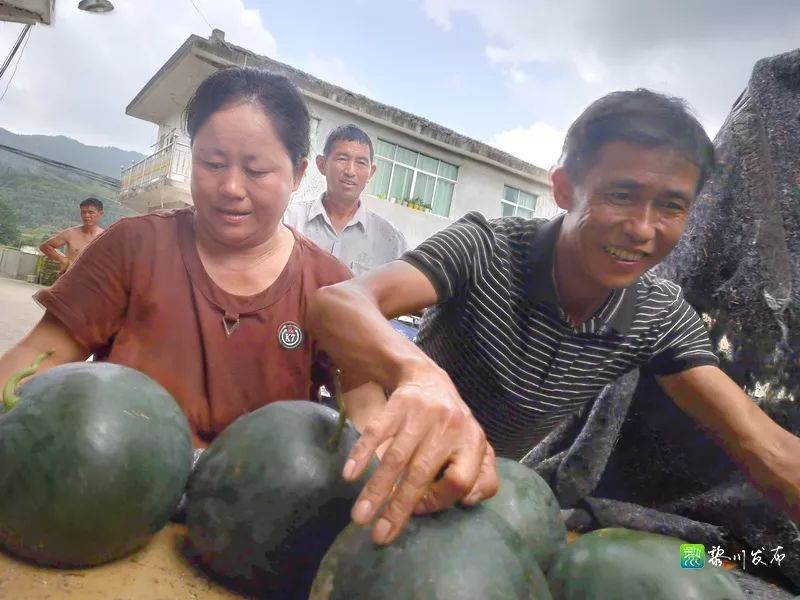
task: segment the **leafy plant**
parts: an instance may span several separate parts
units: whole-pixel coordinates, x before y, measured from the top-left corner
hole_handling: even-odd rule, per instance
[[[16,246],[20,240],[20,233],[16,216],[12,210],[4,203],[0,202],[0,244],[11,246]]]

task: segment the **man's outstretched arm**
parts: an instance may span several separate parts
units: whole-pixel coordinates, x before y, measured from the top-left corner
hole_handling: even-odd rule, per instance
[[[800,524],[800,439],[777,424],[733,381],[716,366],[698,366],[673,375],[658,377],[659,383],[676,404],[696,421],[717,441],[755,486],[793,520]]]
[[[361,473],[378,447],[384,448],[380,464],[357,500],[352,513],[353,521],[362,525],[372,522],[385,502],[392,499],[373,528],[373,539],[378,543],[389,543],[395,539],[413,512],[430,512],[450,506],[455,502],[476,503],[495,494],[498,487],[494,456],[483,431],[456,390],[448,375],[411,342],[392,328],[387,319],[431,306],[439,300],[435,288],[423,273],[406,262],[396,261],[360,277],[318,290],[313,298],[309,311],[309,330],[351,383],[376,382],[390,393],[385,407],[365,425],[362,436],[352,451],[344,472],[346,479],[356,478]],[[445,467],[441,479],[436,477]]]

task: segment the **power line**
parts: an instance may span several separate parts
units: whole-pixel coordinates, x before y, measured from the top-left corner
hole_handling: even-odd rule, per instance
[[[20,63],[29,39],[30,39],[30,34],[31,24],[27,24],[21,34],[3,66],[0,70],[0,77],[4,73],[23,38],[24,36],[24,43],[18,59],[3,93],[0,97],[0,101],[2,101],[6,94],[16,73],[18,67]]]
[[[0,150],[4,150],[45,164],[54,167],[74,173],[111,189],[117,192],[119,185],[119,180],[95,172],[58,161],[2,144],[0,144]]]
[[[21,44],[23,39],[33,25],[27,23],[23,28],[15,44],[9,53],[3,64],[0,68],[0,78],[2,77],[16,52]]]
[[[194,8],[201,17],[205,22],[209,28],[213,30],[213,28],[203,14],[199,9],[195,3],[194,0],[190,0],[191,3]]]

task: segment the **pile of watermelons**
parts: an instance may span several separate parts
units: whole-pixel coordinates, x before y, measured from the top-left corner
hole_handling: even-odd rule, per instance
[[[498,495],[474,508],[455,507],[430,516],[413,518],[397,541],[386,547],[372,544],[370,531],[350,524],[349,512],[366,479],[350,485],[341,479],[342,468],[358,434],[346,420],[340,400],[338,412],[321,405],[302,401],[276,402],[238,419],[212,443],[199,460],[188,484],[186,505],[189,536],[199,563],[217,578],[250,597],[295,600],[575,600],[603,599],[670,600],[676,599],[743,600],[744,596],[731,576],[721,568],[683,569],[680,565],[680,540],[627,530],[605,530],[591,533],[568,545],[557,500],[545,481],[529,468],[508,459],[496,460],[501,486]]]
[[[371,470],[359,482],[349,483],[340,478],[343,465],[358,435],[341,411],[305,401],[275,402],[238,419],[209,446],[190,475],[192,451],[187,421],[166,391],[144,375],[126,367],[98,362],[63,365],[30,379],[14,394],[17,380],[36,371],[35,366],[11,380],[5,390],[5,413],[0,418],[0,545],[13,554],[40,563],[58,566],[86,566],[115,560],[144,545],[167,522],[185,489],[188,534],[195,562],[201,569],[248,597],[300,600],[511,600],[666,599],[740,600],[745,597],[730,575],[720,568],[683,569],[680,565],[679,539],[618,529],[595,531],[568,545],[556,498],[546,483],[528,467],[502,458],[496,462],[501,481],[499,494],[475,508],[455,507],[430,516],[413,518],[396,542],[386,547],[372,544],[369,531],[350,524],[350,509]]]

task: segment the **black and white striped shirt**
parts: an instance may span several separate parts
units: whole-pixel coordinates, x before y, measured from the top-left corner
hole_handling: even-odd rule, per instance
[[[597,395],[603,387],[632,369],[644,365],[656,374],[672,374],[698,365],[718,364],[702,320],[684,299],[679,286],[647,273],[628,288],[615,290],[594,316],[574,328],[558,305],[551,274],[554,247],[563,216],[548,221],[511,218],[487,220],[480,213],[469,213],[401,258],[426,274],[437,291],[439,303],[426,312],[416,343],[446,371],[484,429],[497,454],[519,460],[558,423]]]

